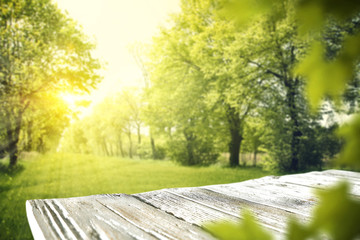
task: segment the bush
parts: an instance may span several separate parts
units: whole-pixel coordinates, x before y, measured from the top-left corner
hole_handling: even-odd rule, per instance
[[[196,139],[191,141],[182,140],[177,140],[169,141],[167,150],[169,157],[173,160],[183,165],[189,165],[187,166],[196,165],[209,165],[215,163],[220,155],[214,150],[215,148],[213,142],[209,141],[204,141],[200,139]]]
[[[150,144],[148,143],[143,143],[137,147],[137,155],[142,159],[156,159],[160,160],[165,159],[166,155],[166,150],[164,147],[160,146],[157,145],[155,149],[155,154],[153,155],[152,149]]]
[[[146,143],[147,144],[143,143],[139,145],[137,149],[137,155],[140,157],[138,158],[145,159],[151,159],[153,158],[152,151],[150,144]]]

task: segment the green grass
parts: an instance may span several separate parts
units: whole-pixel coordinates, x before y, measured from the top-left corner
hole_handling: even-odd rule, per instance
[[[31,233],[27,221],[25,209],[25,201],[29,199],[63,198],[108,193],[125,193],[130,194],[172,187],[186,187],[225,183],[236,182],[264,176],[270,174],[258,168],[226,168],[218,166],[202,167],[184,167],[168,161],[141,160],[114,158],[116,157],[100,157],[88,155],[64,154],[45,154],[32,156],[20,161],[20,167],[11,171],[4,167],[4,160],[0,161],[0,239],[32,239]]]

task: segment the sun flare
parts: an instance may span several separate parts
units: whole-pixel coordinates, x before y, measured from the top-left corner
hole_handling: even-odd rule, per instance
[[[75,106],[77,101],[80,100],[81,96],[68,93],[61,93],[60,95],[63,100],[69,105],[71,106]]]
[[[73,94],[66,92],[62,93],[59,94],[59,95],[70,108],[74,110],[80,110],[78,109],[82,107],[84,108],[88,107],[88,106],[91,101],[89,96],[85,95],[79,95]]]

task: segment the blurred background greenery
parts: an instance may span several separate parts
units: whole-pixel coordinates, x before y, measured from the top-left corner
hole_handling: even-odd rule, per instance
[[[0,238],[5,239],[31,237],[26,221],[24,208],[26,199],[64,197],[119,192],[132,193],[170,187],[181,187],[240,181],[269,174],[302,172],[336,167],[357,171],[360,166],[359,68],[360,42],[360,2],[354,1],[258,0],[180,0],[179,12],[169,16],[168,24],[160,28],[150,44],[135,42],[128,48],[142,75],[139,86],[119,88],[100,102],[94,102],[90,94],[103,80],[104,65],[94,55],[95,44],[83,31],[80,25],[50,0],[8,0],[1,2],[0,23],[0,155],[2,159],[0,164]],[[290,227],[289,238],[296,239],[293,233],[305,228],[301,239],[318,234],[317,228],[334,225],[325,223],[324,211],[319,210],[319,217],[307,228],[294,222]],[[346,187],[334,188],[334,195],[343,200],[345,219],[350,209],[358,209],[358,203],[346,199]],[[351,233],[332,227],[323,227],[339,239],[350,239],[360,233]],[[324,206],[334,204],[325,197]],[[251,217],[247,217],[246,224],[252,223]],[[358,212],[351,221],[357,222]]]

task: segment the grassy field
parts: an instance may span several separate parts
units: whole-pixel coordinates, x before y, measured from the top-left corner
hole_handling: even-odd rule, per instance
[[[100,157],[87,155],[61,154],[54,154],[40,155],[34,154],[23,157],[17,170],[9,171],[5,166],[5,160],[0,160],[0,239],[32,239],[31,234],[27,221],[25,209],[25,201],[29,199],[61,198],[108,193],[125,193],[129,194],[174,187],[186,187],[225,183],[236,182],[263,176],[271,174],[258,168],[233,169],[218,166],[202,167],[184,167],[168,161],[123,159],[111,157]]]

